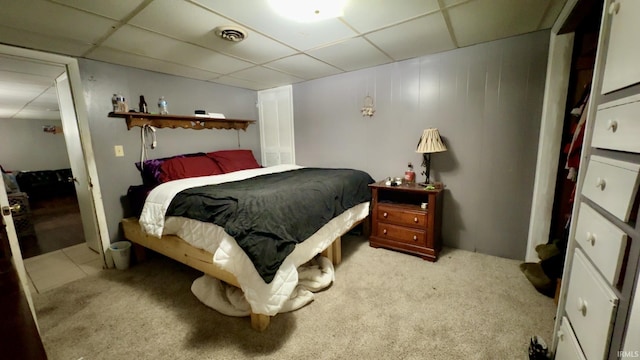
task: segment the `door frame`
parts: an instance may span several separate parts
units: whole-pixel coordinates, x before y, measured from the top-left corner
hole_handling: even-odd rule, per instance
[[[574,33],[558,34],[560,29],[571,13],[579,0],[568,0],[551,29],[550,36],[549,50],[541,120],[536,168],[533,191],[525,261],[529,262],[536,262],[540,261],[534,248],[539,244],[544,244],[548,242],[555,194],[555,190],[562,139],[562,135],[574,41]]]
[[[77,59],[71,57],[16,47],[0,44],[0,54],[2,54],[58,64],[64,67],[69,80],[71,95],[74,105],[74,110],[76,117],[81,146],[83,151],[84,166],[89,184],[89,192],[93,208],[92,214],[86,214],[95,217],[97,227],[96,231],[101,244],[101,256],[105,267],[107,263],[105,256],[108,252],[110,244],[106,217],[103,204],[95,158],[93,150],[89,124],[87,107],[83,93],[79,67]]]

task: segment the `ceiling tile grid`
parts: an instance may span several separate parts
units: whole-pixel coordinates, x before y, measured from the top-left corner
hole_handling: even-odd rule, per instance
[[[130,24],[190,43],[198,45],[257,64],[268,62],[297,53],[297,51],[259,33],[253,32],[242,42],[230,42],[215,35],[214,29],[218,26],[227,26],[242,27],[236,23],[192,3],[186,2],[177,2],[173,0],[156,0],[129,21]],[[157,19],[165,17],[162,22]],[[168,12],[172,15],[167,17]]]
[[[307,53],[312,56],[345,71],[350,71],[385,64],[394,60],[374,46],[367,40],[363,37],[357,37],[351,39],[308,51]]]
[[[269,0],[104,0],[98,1],[76,0],[0,0],[0,43],[30,48],[77,57],[81,57],[254,90],[260,90],[408,59],[516,35],[550,28],[567,0],[347,0],[342,17],[303,24],[283,17],[269,7]],[[248,35],[242,42],[230,42],[217,36],[214,29],[219,26],[231,26],[245,29]]]
[[[84,41],[88,43],[93,43],[97,41],[116,26],[116,22],[110,19],[43,0],[22,0],[18,1],[4,0],[0,3],[1,9],[0,13],[0,25],[20,30],[25,30],[66,39]]]

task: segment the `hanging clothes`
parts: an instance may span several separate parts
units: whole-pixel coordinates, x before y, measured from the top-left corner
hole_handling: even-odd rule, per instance
[[[587,94],[579,105],[579,106],[573,109],[571,113],[580,117],[577,123],[573,125],[571,130],[572,136],[570,143],[566,145],[564,151],[567,155],[567,159],[565,164],[565,168],[568,172],[567,177],[570,180],[575,182],[577,178],[577,174],[580,163],[581,151],[583,142],[585,125],[588,112],[588,105],[589,95]]]

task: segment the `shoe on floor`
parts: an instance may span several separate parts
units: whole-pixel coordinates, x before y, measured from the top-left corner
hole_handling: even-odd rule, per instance
[[[545,360],[549,359],[549,355],[548,348],[545,341],[541,337],[537,336],[533,336],[530,340],[530,344],[528,352],[529,354],[529,360]]]
[[[537,253],[540,260],[545,260],[560,254],[560,251],[556,244],[558,240],[554,240],[552,243],[548,244],[540,244],[535,247],[535,249]]]
[[[521,263],[520,268],[526,277],[538,291],[547,296],[554,297],[555,287],[554,282],[549,278],[545,274],[540,263]]]

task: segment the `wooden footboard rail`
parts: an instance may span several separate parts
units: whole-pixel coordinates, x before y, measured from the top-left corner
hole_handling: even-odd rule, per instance
[[[213,263],[213,254],[204,250],[196,248],[192,246],[177,236],[173,235],[164,235],[161,240],[143,232],[137,218],[126,218],[121,220],[125,238],[134,243],[136,257],[140,257],[141,246],[148,249],[155,251],[220,280],[237,287],[241,287],[240,286],[235,276],[217,265]],[[341,254],[341,237],[337,237],[329,247],[322,252],[322,255],[329,258],[335,266],[340,264],[342,259]],[[270,320],[269,315],[251,313],[251,325],[254,330],[263,331],[269,326]],[[363,223],[365,234],[368,230],[369,218],[368,217],[353,225],[352,229],[360,223]]]

